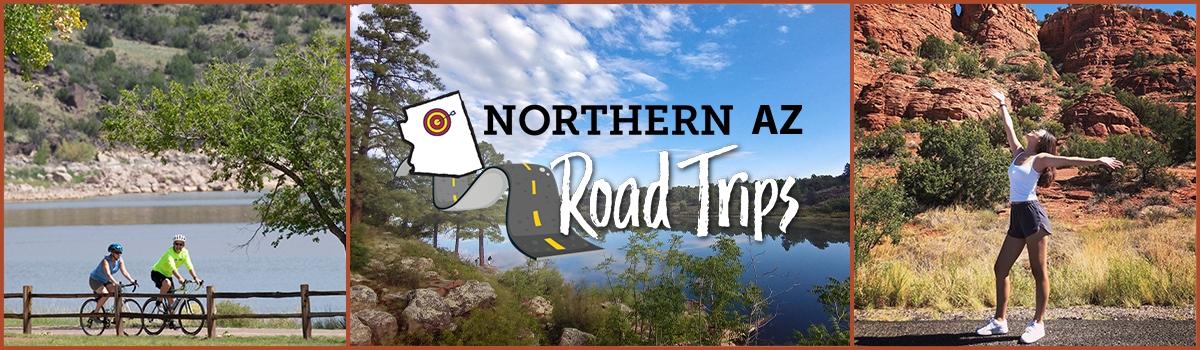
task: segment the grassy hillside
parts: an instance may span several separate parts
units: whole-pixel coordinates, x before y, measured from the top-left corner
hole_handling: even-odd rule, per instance
[[[5,62],[10,71],[9,79],[5,79],[5,144],[7,155],[28,154],[40,147],[52,154],[52,159],[67,161],[85,161],[94,156],[96,150],[105,146],[101,141],[103,119],[108,116],[99,107],[120,102],[120,91],[137,89],[144,95],[155,89],[165,89],[171,82],[189,86],[199,79],[206,66],[213,60],[263,66],[274,59],[274,46],[293,43],[304,44],[314,33],[323,32],[332,35],[345,35],[345,5],[183,5],[166,5],[80,5],[81,18],[88,22],[87,29],[75,32],[71,42],[52,40],[50,46],[54,59],[48,67],[33,74],[33,82],[24,82],[14,76],[22,68],[10,59]]]

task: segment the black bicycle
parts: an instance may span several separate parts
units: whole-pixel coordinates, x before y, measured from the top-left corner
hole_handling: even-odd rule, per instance
[[[173,297],[174,301],[170,306],[163,300],[157,297],[152,297],[146,301],[143,307],[147,314],[176,315],[205,315],[206,313],[202,303],[196,298],[187,296],[188,291],[187,284],[194,284],[198,285],[190,291],[198,291],[203,285],[192,280],[183,280],[178,288],[169,290],[170,294],[178,291],[182,292],[180,296]],[[145,318],[142,323],[146,333],[152,335],[158,335],[166,328],[179,328],[187,335],[197,335],[204,326],[204,319],[156,318]]]
[[[80,317],[79,322],[84,333],[90,336],[96,336],[100,335],[110,326],[116,326],[115,317]],[[124,318],[124,327],[123,334],[127,336],[141,334],[143,327],[141,319]],[[138,302],[132,299],[124,299],[122,313],[140,313],[142,309]],[[81,314],[91,313],[95,311],[100,297],[96,297],[91,299],[85,300],[80,310]],[[114,313],[114,306],[104,306],[102,309],[103,313],[108,314]],[[137,285],[133,284],[118,284],[118,288],[123,289],[126,287],[133,286],[132,292],[136,292]],[[136,333],[130,331],[136,329]],[[115,301],[115,298],[109,298]]]

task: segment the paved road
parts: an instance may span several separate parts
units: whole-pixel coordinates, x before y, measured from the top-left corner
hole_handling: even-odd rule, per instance
[[[492,206],[507,189],[508,193],[506,228],[510,241],[519,251],[533,259],[550,258],[595,251],[603,249],[587,241],[577,234],[564,235],[560,233],[560,199],[557,183],[550,170],[542,165],[520,163],[501,165],[485,169],[473,183],[468,184],[466,176],[457,178],[440,176],[433,176],[433,194],[435,207],[448,211],[472,210]]]
[[[1033,345],[1056,346],[1196,346],[1196,324],[1194,320],[1152,320],[1130,321],[1094,320],[1075,320],[1060,319],[1046,321],[1047,336]],[[855,345],[895,346],[903,345],[952,346],[977,345],[1018,345],[1017,340],[1024,330],[1024,325],[1029,319],[1014,319],[1010,321],[1010,334],[994,336],[979,336],[973,331],[984,322],[976,320],[883,322],[873,321],[856,321],[854,327]]]
[[[294,335],[298,336],[302,335],[302,329],[266,329],[244,328],[224,328],[218,327],[216,333],[220,335],[227,332],[231,335],[238,336],[261,336]],[[53,335],[74,335],[85,336],[79,326],[35,326],[31,329],[33,334],[40,334],[48,332]],[[313,329],[313,336],[327,336],[346,337],[346,331],[333,329]],[[164,330],[161,336],[174,336],[185,335],[181,331],[175,330]],[[21,334],[23,328],[19,327],[5,327],[4,332],[9,333]],[[113,336],[115,332],[114,328],[110,328],[105,330],[102,336]],[[198,335],[203,336],[207,334],[207,330],[203,330]],[[143,333],[141,336],[148,336]]]

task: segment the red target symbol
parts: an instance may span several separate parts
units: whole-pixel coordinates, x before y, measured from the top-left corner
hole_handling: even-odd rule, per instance
[[[424,120],[424,129],[430,134],[434,136],[440,136],[448,132],[450,127],[451,117],[456,113],[452,112],[448,113],[444,110],[439,108],[435,108],[426,113]]]

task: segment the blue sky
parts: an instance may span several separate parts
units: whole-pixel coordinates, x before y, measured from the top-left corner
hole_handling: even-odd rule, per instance
[[[581,150],[592,158],[594,173],[590,181],[603,177],[615,186],[633,176],[641,186],[658,179],[658,151],[669,151],[673,185],[696,185],[696,166],[680,171],[675,164],[694,155],[734,144],[740,147],[712,162],[710,182],[746,170],[751,180],[841,173],[850,155],[849,5],[413,5],[431,40],[420,48],[441,66],[436,70],[448,91],[461,90],[478,139],[494,144],[509,160],[547,165],[562,154]],[[584,135],[590,125],[583,117],[576,120],[579,136],[527,135],[515,124],[513,135],[482,136],[487,119],[482,105],[516,105],[518,110],[530,104],[605,105],[732,105],[729,136],[626,135],[610,137],[611,115],[600,119],[601,136]],[[763,104],[773,105],[776,122],[781,127],[790,113],[778,109],[783,103],[804,105],[794,127],[803,128],[803,135],[750,135],[759,107]],[[666,124],[673,128],[673,111],[668,113]],[[370,10],[368,6],[355,6],[354,13]]]
[[[1165,12],[1171,14],[1178,10],[1182,10],[1187,15],[1195,18],[1196,12],[1196,4],[1132,4],[1141,7],[1153,9],[1157,8],[1161,9]],[[1065,8],[1069,4],[1026,4],[1027,7],[1034,10],[1036,19],[1041,20],[1045,19],[1045,14],[1056,12],[1058,8]]]

